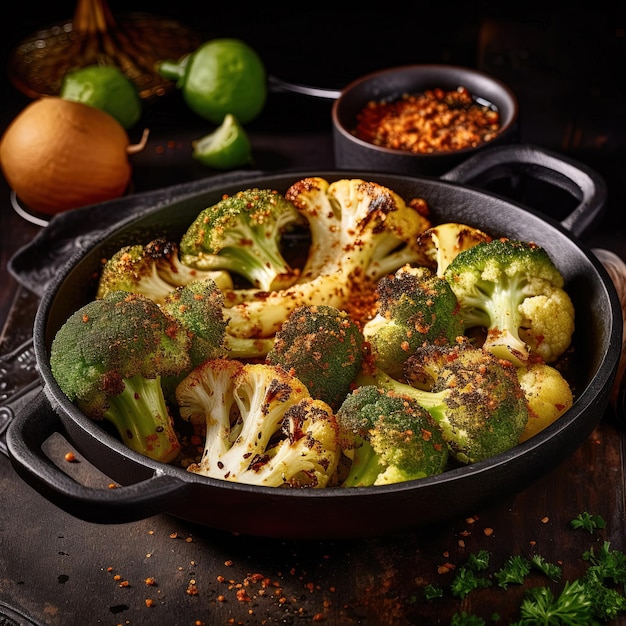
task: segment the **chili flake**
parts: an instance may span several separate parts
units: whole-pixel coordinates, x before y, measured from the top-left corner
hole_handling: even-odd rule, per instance
[[[456,90],[446,91],[440,88],[431,89],[419,94],[406,94],[394,101],[371,101],[357,114],[357,125],[353,132],[356,137],[377,146],[416,153],[450,152],[474,147],[494,139],[500,130],[500,116],[498,111],[486,105],[476,102],[466,87],[460,86]]]

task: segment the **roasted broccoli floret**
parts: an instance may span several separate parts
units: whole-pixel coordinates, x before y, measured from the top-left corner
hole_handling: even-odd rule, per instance
[[[368,373],[364,370],[357,378],[358,384],[372,384],[411,398],[428,411],[440,428],[454,458],[461,463],[472,463],[492,457],[513,447],[518,443],[528,421],[528,409],[525,396],[517,378],[516,369],[509,361],[499,359],[488,351],[474,346],[465,340],[453,346],[423,345],[405,363],[405,380],[399,381],[378,370]]]
[[[191,340],[190,353],[191,369],[203,362],[210,359],[225,355],[225,337],[226,321],[223,314],[223,293],[212,280],[197,280],[177,288],[169,293],[164,299],[160,308],[187,330]]]
[[[115,426],[123,442],[130,448],[151,458],[168,463],[175,459],[180,447],[165,400],[161,382],[162,377],[175,376],[190,369],[190,339],[185,329],[165,314],[156,303],[144,296],[120,291],[88,303],[70,316],[56,334],[51,346],[50,363],[53,375],[64,393],[88,416],[96,420],[106,419]]]
[[[176,392],[181,417],[205,429],[205,443],[201,461],[189,466],[189,471],[224,480],[274,487],[315,488],[325,487],[334,475],[341,454],[336,419],[330,407],[321,401],[313,399],[303,383],[280,368],[266,364],[246,364],[234,359],[217,359],[206,362],[196,369],[178,385]]]
[[[499,357],[511,360],[516,366],[524,365],[532,351],[549,363],[555,361],[569,347],[574,330],[574,305],[564,289],[564,279],[544,248],[532,243],[500,238],[486,243],[480,243],[460,253],[449,265],[444,274],[458,299],[465,328],[483,327],[488,332],[483,346]]]
[[[179,257],[178,244],[163,238],[157,238],[145,245],[139,244],[122,247],[104,263],[98,285],[97,297],[101,298],[113,291],[124,291],[144,294],[159,304],[174,289],[193,280],[209,279],[215,282],[220,289],[233,289],[233,284],[230,274],[225,271],[201,271],[183,264]]]
[[[448,448],[438,427],[428,412],[411,398],[372,386],[362,386],[354,390],[347,396],[336,414],[343,450],[350,458],[349,473],[342,483],[342,487],[353,487],[388,484],[423,478],[443,472],[448,462]]]
[[[573,405],[573,393],[569,384],[559,370],[543,362],[534,362],[522,367],[517,368],[518,379],[526,397],[529,408],[529,415],[526,427],[520,438],[520,442],[526,441],[540,432],[559,418]]]
[[[276,191],[252,188],[224,198],[214,205],[202,210],[182,237],[180,244],[181,258],[185,264],[204,270],[226,270],[246,279],[253,287],[267,292],[288,287],[295,282],[299,272],[290,266],[283,255],[282,248],[283,239],[287,231],[295,229],[299,225],[304,225],[304,221],[291,202]]]
[[[378,367],[393,377],[398,378],[402,376],[404,363],[417,347],[426,342],[433,343],[453,344],[464,331],[457,300],[448,282],[425,267],[404,266],[394,274],[384,277],[379,281],[376,289],[378,298],[376,315],[363,326],[363,334],[370,346]]]
[[[284,323],[276,335],[273,347],[267,355],[267,361],[273,365],[279,365],[302,381],[307,387],[313,397],[324,401],[335,411],[343,401],[361,366],[364,340],[359,325],[344,311],[331,306],[303,306],[296,309]]]
[[[480,230],[462,223],[449,222],[433,226],[418,235],[417,240],[418,247],[424,256],[424,265],[430,268],[439,276],[443,276],[447,267],[454,258],[461,252],[472,247],[478,243],[491,241],[492,237]]]

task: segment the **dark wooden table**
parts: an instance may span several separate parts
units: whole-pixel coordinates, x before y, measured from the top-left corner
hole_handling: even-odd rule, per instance
[[[198,624],[291,624],[310,623],[379,625],[448,624],[454,612],[467,611],[481,616],[488,622],[496,612],[502,625],[516,620],[524,587],[512,585],[506,593],[495,585],[461,599],[452,596],[448,585],[470,555],[484,549],[491,553],[491,571],[499,568],[510,555],[539,555],[563,568],[563,583],[584,573],[583,551],[605,539],[617,550],[626,550],[625,498],[626,494],[625,455],[626,436],[609,411],[592,434],[569,459],[521,493],[508,495],[468,517],[395,535],[347,541],[299,542],[236,536],[161,515],[136,523],[99,525],[81,521],[56,508],[18,478],[6,457],[0,455],[0,612],[6,624],[104,624],[191,626]],[[578,86],[568,82],[570,77],[516,58],[505,60],[494,42],[491,55],[484,54],[477,65],[500,74],[519,94],[524,114],[522,139],[574,156],[596,168],[609,184],[609,202],[604,220],[588,238],[587,244],[609,248],[626,258],[624,230],[624,180],[626,176],[626,137],[621,120],[625,104],[622,91],[616,101],[611,89],[595,89],[588,98],[574,99]],[[333,167],[329,102],[314,102],[293,96],[273,95],[263,116],[250,128],[258,169],[274,171]],[[135,191],[141,191],[211,175],[188,158],[190,141],[202,133],[202,124],[173,99],[145,114],[152,133],[147,149],[135,161]],[[9,353],[29,337],[38,299],[5,271],[10,257],[41,229],[23,220],[12,210],[5,181],[0,182],[0,354]],[[601,515],[607,527],[594,534],[572,530],[570,523],[581,511]],[[25,102],[15,93],[3,103],[3,127]],[[428,583],[444,588],[444,599],[425,600],[424,588]],[[548,583],[538,575],[530,575],[526,586]]]

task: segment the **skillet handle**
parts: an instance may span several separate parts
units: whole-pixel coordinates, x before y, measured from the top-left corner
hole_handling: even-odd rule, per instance
[[[128,486],[117,486],[113,488],[101,488],[82,485],[61,470],[43,451],[44,443],[55,433],[63,433],[62,423],[51,407],[42,389],[11,421],[6,436],[8,452],[13,466],[22,479],[59,508],[85,521],[100,523],[123,523],[144,519],[167,511],[186,498],[188,486],[176,477],[161,473],[157,473],[145,480]]]
[[[498,179],[515,179],[521,172],[534,179],[546,182],[567,192],[579,203],[560,223],[575,237],[581,237],[601,215],[605,207],[607,195],[606,183],[600,175],[591,168],[573,159],[540,147],[528,144],[510,144],[490,148],[476,154],[440,177],[444,180],[463,184],[474,183],[481,186]]]

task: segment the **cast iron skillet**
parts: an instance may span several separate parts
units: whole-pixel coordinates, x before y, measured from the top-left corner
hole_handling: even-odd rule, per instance
[[[147,194],[136,214],[91,241],[60,270],[44,294],[34,325],[34,344],[44,390],[11,422],[6,440],[15,470],[46,498],[73,515],[92,522],[119,523],[166,513],[209,527],[262,536],[302,539],[351,538],[401,531],[475,512],[480,506],[523,489],[573,453],[592,431],[606,409],[619,358],[621,342],[621,310],[613,284],[600,262],[576,239],[602,210],[606,194],[602,179],[583,165],[538,148],[520,145],[492,149],[488,159],[480,155],[439,179],[346,171],[325,171],[256,175],[229,183],[216,178],[177,187],[164,194]],[[200,210],[227,194],[255,185],[283,190],[306,175],[319,175],[331,180],[344,177],[363,177],[391,187],[405,197],[425,197],[435,220],[464,222],[494,234],[532,241],[544,246],[560,267],[577,311],[577,329],[574,339],[580,373],[574,406],[560,420],[534,438],[497,457],[430,478],[388,486],[352,489],[294,490],[255,487],[207,478],[156,462],[135,453],[75,408],[64,396],[50,373],[48,350],[54,334],[71,313],[94,296],[94,279],[102,259],[129,242],[146,241],[159,234],[181,235]],[[486,179],[495,162],[499,169],[524,170],[571,192],[577,206],[561,223],[500,195],[462,184],[475,178]],[[121,486],[113,490],[80,485],[43,454],[42,446],[51,435],[61,433],[89,461]],[[108,204],[108,211],[117,212],[127,202],[137,207],[137,197]]]

